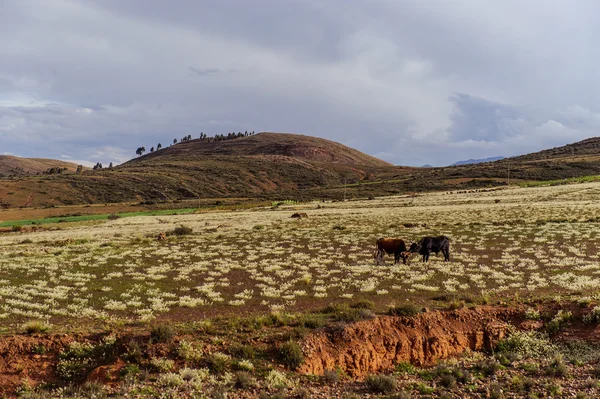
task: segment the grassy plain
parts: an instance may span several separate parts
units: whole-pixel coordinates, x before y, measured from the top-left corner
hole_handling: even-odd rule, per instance
[[[490,297],[557,295],[577,293],[595,294],[600,287],[600,264],[597,253],[600,183],[538,188],[513,188],[481,192],[431,194],[382,198],[370,201],[335,202],[259,208],[253,211],[236,211],[178,215],[137,216],[50,231],[13,233],[0,236],[0,296],[4,301],[0,308],[0,322],[6,327],[16,326],[28,318],[52,320],[73,317],[88,317],[92,320],[151,320],[156,317],[181,319],[235,313],[241,308],[253,312],[315,309],[332,302],[368,299],[383,307],[406,301],[426,302],[437,297],[450,295],[475,301]],[[440,256],[423,265],[415,256],[408,265],[393,265],[390,257],[384,266],[374,267],[372,255],[375,240],[381,236],[400,237],[410,243],[424,235],[446,234],[451,239],[451,262],[443,263]],[[157,241],[157,236],[181,225],[190,227],[193,234]],[[308,218],[297,220],[289,217],[296,210],[307,212]]]
[[[559,302],[569,299],[588,304],[600,300],[600,259],[597,252],[600,229],[600,182],[579,184],[529,188],[515,187],[465,192],[445,192],[379,198],[374,200],[339,202],[317,202],[180,215],[148,215],[57,226],[57,230],[33,231],[29,228],[0,235],[0,328],[7,333],[21,331],[25,322],[35,320],[52,326],[53,331],[73,332],[164,324],[204,326],[219,325],[217,320],[269,316],[272,324],[286,324],[286,315],[316,312],[331,304],[343,310],[345,305],[372,302],[375,313],[412,304],[436,309],[486,303],[530,303],[544,299]],[[376,239],[383,236],[404,238],[408,243],[427,235],[447,234],[451,242],[451,262],[443,262],[442,255],[434,256],[424,265],[416,256],[406,265],[392,265],[393,258],[386,256],[386,265],[374,266],[373,252]],[[172,389],[182,395],[164,397],[204,397],[182,394],[177,390],[191,381],[209,381],[208,371],[187,371],[165,366],[166,374],[148,385]],[[405,388],[417,395],[440,395],[445,391],[430,387],[430,380],[411,379]],[[210,381],[211,386],[233,387],[235,376],[221,373]],[[219,347],[217,335],[199,352],[214,367],[210,346]],[[265,368],[260,379],[281,378]],[[178,226],[190,227],[192,234],[176,235]],[[545,392],[563,389],[548,383],[542,387]],[[306,212],[307,218],[292,219],[292,212]],[[597,392],[594,383],[586,385],[587,392]],[[168,361],[166,352],[152,361]],[[156,240],[162,231],[168,234],[167,240]],[[224,355],[223,362],[231,365],[233,360]]]

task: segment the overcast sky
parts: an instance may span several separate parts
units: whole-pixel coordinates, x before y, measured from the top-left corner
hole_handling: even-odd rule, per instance
[[[181,136],[251,130],[301,133],[331,139],[399,165],[446,165],[463,159],[516,155],[574,142],[597,134],[600,123],[600,55],[598,50],[600,3],[595,1],[521,0],[486,1],[476,0],[213,0],[0,0],[0,154],[56,158],[82,163],[119,163],[133,157],[138,146],[164,145]]]

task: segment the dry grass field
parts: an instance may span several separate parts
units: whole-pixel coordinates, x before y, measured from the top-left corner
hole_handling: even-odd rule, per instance
[[[86,317],[92,320],[151,320],[155,318],[181,318],[236,313],[243,309],[254,312],[273,310],[294,311],[320,307],[332,302],[368,299],[384,306],[405,301],[423,302],[445,294],[474,300],[495,296],[552,296],[576,293],[594,295],[600,287],[600,260],[597,253],[600,216],[600,183],[541,188],[513,188],[483,192],[443,193],[383,198],[377,200],[328,203],[312,203],[244,211],[205,213],[179,216],[133,217],[98,223],[64,226],[54,231],[12,233],[0,235],[0,318],[3,327],[14,327],[31,318],[50,321]],[[387,265],[375,267],[372,254],[377,237],[399,237],[408,242],[418,240],[421,236],[446,234],[451,239],[451,262],[442,262],[442,256],[434,256],[424,265],[416,255],[407,265],[393,265],[393,257],[386,256]],[[190,234],[169,236],[166,241],[157,240],[158,233],[171,231],[180,226],[190,227]],[[299,210],[306,213],[308,218],[292,219],[290,214]]]
[[[277,326],[298,326],[299,317],[321,320],[320,311],[329,305],[329,313],[349,311],[348,305],[364,304],[369,317],[394,309],[405,309],[454,309],[486,304],[526,306],[532,319],[539,319],[535,304],[581,303],[592,311],[600,299],[600,259],[597,252],[600,228],[600,182],[546,187],[524,188],[514,187],[465,192],[444,192],[343,202],[317,202],[181,215],[147,216],[51,225],[48,230],[32,231],[28,226],[0,235],[0,327],[8,337],[22,331],[25,322],[37,321],[55,332],[82,334],[89,332],[152,328],[158,325],[193,326],[193,332],[212,324],[230,331],[222,336],[214,332],[202,344],[198,357],[209,361],[209,369],[193,368],[194,348],[180,348],[184,339],[140,364],[164,361],[171,365],[147,367],[163,373],[133,387],[162,387],[177,397],[216,397],[199,395],[209,389],[229,390],[231,397],[274,397],[283,388],[282,397],[294,397],[302,383],[278,383],[270,380],[301,377],[282,374],[270,365],[254,377],[264,382],[264,392],[257,388],[237,391],[234,370],[251,372],[255,365],[240,365],[218,349],[224,336],[232,333],[231,320],[264,320],[249,330],[236,326],[240,341]],[[404,388],[388,391],[348,382],[349,390],[342,390],[338,381],[325,388],[310,379],[318,387],[308,392],[329,392],[330,397],[363,397],[380,393],[423,397],[522,397],[526,396],[493,396],[492,381],[483,379],[468,390],[451,381],[448,386],[425,379],[399,377],[394,382]],[[375,242],[378,237],[399,237],[410,243],[426,235],[447,235],[451,240],[450,262],[444,262],[441,253],[424,265],[416,254],[407,265],[393,263],[393,256],[386,255],[386,265],[375,266],[373,256]],[[539,392],[557,391],[567,386],[590,395],[598,394],[595,383],[567,384],[552,380],[539,386]],[[556,306],[551,318],[568,320],[566,309],[556,317]],[[52,374],[68,380],[69,374],[55,369]],[[64,348],[63,359],[78,359]],[[214,361],[227,365],[215,374]],[[306,218],[290,218],[294,212],[305,212]],[[586,376],[593,376],[590,362],[586,362]],[[139,390],[136,397],[157,397]],[[64,392],[53,391],[56,397],[70,397]],[[168,363],[168,356],[175,356],[175,364]],[[21,390],[33,396],[33,388]],[[510,378],[523,375],[506,372]],[[113,386],[114,393],[126,388]],[[167,240],[156,239],[164,232]],[[108,344],[95,341],[95,347]]]

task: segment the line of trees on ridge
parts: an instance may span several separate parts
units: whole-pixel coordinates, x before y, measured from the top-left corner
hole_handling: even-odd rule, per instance
[[[222,141],[245,137],[250,136],[255,134],[254,130],[251,132],[245,131],[245,133],[240,132],[236,133],[235,132],[231,132],[226,135],[222,134],[216,134],[213,136],[209,136],[202,132],[200,133],[199,140],[209,142]],[[174,138],[172,144],[174,145],[182,142],[191,141],[193,136],[187,135],[180,139]],[[146,147],[142,146],[136,149],[136,154],[139,156],[143,155],[146,151]],[[162,144],[158,142],[156,149],[153,145],[150,149],[150,154],[163,148]]]

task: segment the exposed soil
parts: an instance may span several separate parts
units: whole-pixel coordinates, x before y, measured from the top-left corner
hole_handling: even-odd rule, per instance
[[[498,341],[506,336],[511,326],[521,329],[538,330],[544,328],[544,322],[524,319],[525,305],[512,307],[498,306],[481,306],[450,311],[427,311],[411,317],[401,316],[383,316],[348,324],[332,324],[324,328],[315,330],[302,341],[305,359],[297,371],[303,374],[323,375],[326,370],[339,369],[352,379],[361,380],[369,374],[384,372],[403,362],[423,367],[434,366],[441,360],[461,355],[466,351],[483,351],[492,349]],[[103,334],[92,335],[66,334],[7,335],[0,339],[0,396],[13,396],[17,388],[25,383],[31,386],[42,384],[64,384],[56,374],[56,366],[60,353],[73,341],[100,344]],[[132,342],[138,342],[142,357],[174,357],[173,345],[182,339],[197,339],[206,351],[219,350],[227,352],[232,342],[223,335],[223,347],[214,348],[212,335],[203,335],[175,337],[172,345],[151,342],[146,331],[122,331],[115,333],[116,344],[114,353],[88,371],[84,380],[98,382],[106,386],[117,386],[121,380],[120,371],[125,365],[124,359]],[[567,340],[600,341],[600,327],[596,325],[586,325],[581,322],[581,315],[589,311],[573,304],[573,306],[555,305],[560,308],[573,310],[573,322],[561,334],[560,339]],[[276,368],[281,366],[272,355],[277,353],[277,339],[264,339],[264,343],[271,342],[271,348],[261,348]],[[281,336],[283,331],[289,331],[289,327],[276,327],[268,334],[273,337]],[[553,315],[557,310],[552,305],[541,306]]]
[[[408,362],[420,366],[434,365],[436,361],[460,354],[467,350],[484,350],[492,348],[496,342],[504,337],[509,326],[516,323],[522,313],[517,309],[486,306],[472,309],[462,309],[449,312],[429,312],[420,314],[414,317],[402,317],[386,316],[320,332],[308,338],[304,343],[304,350],[307,355],[304,363],[299,370],[304,373],[321,375],[326,370],[332,370],[338,367],[352,377],[363,377],[368,374],[391,368],[395,363]]]

